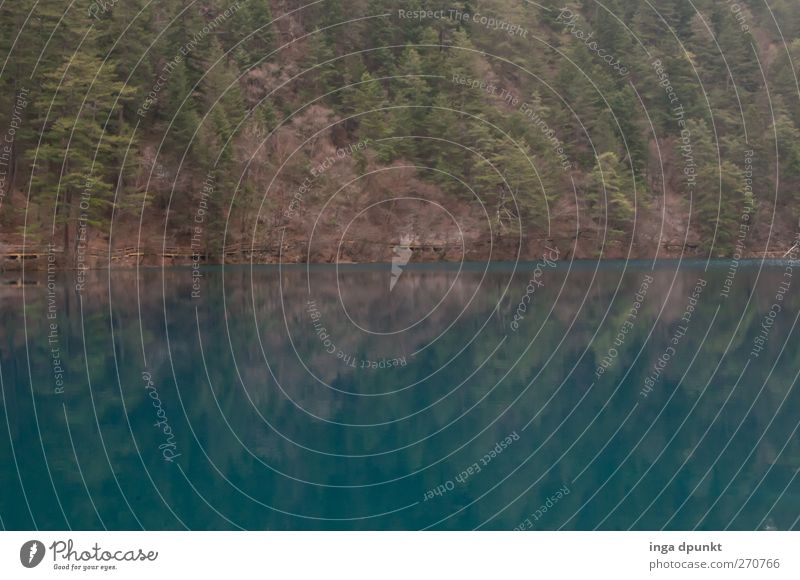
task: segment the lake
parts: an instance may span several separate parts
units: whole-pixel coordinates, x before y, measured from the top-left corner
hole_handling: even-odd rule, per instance
[[[487,529],[492,530],[797,529],[800,510],[800,459],[798,374],[800,341],[791,338],[800,312],[800,269],[784,262],[550,262],[521,264],[458,264],[405,266],[255,266],[93,271],[81,282],[71,273],[5,274],[0,288],[2,407],[0,414],[0,522],[5,529],[278,529]]]

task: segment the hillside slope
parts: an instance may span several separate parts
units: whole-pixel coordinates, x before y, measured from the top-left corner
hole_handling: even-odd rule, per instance
[[[217,262],[389,262],[400,248],[410,248],[412,261],[538,259],[551,248],[563,258],[763,257],[784,255],[797,238],[800,171],[800,92],[793,64],[800,56],[800,15],[790,0],[769,3],[667,0],[656,5],[644,1],[574,2],[493,0],[451,2],[447,7],[421,0],[328,0],[308,5],[296,0],[104,1],[25,0],[0,6],[0,51],[5,55],[0,92],[0,254],[5,254],[4,267],[42,267],[50,254],[62,267]]]

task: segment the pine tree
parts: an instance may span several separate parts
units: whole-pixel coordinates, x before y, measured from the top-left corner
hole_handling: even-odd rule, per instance
[[[741,170],[729,161],[724,161],[718,167],[707,165],[700,168],[697,173],[698,190],[693,198],[692,222],[695,230],[699,232],[703,244],[712,252],[711,257],[723,257],[731,254],[738,230],[738,221],[745,208],[746,198],[742,188]]]
[[[335,107],[341,105],[342,95],[334,91],[340,88],[345,84],[341,68],[343,63],[342,59],[337,59],[333,48],[327,36],[316,32],[309,40],[308,58],[303,61],[303,69],[308,71],[303,78],[304,85],[308,87],[304,94],[307,101],[331,93],[326,99],[328,103]]]
[[[623,85],[622,89],[609,96],[610,104],[615,116],[621,151],[624,151],[624,158],[629,158],[637,176],[643,177],[646,169],[648,153],[644,130],[639,124],[638,119],[642,113],[635,96],[629,85]]]
[[[129,107],[123,111],[130,118],[136,113],[136,103],[144,99],[147,92],[143,89],[151,85],[155,70],[154,66],[153,51],[148,51],[151,40],[150,33],[153,29],[153,5],[145,0],[127,0],[108,6],[106,11],[98,14],[94,24],[97,30],[98,54],[108,54],[117,65],[117,69],[120,73],[120,79],[135,89],[140,89],[135,99],[131,99]]]
[[[239,64],[243,67],[248,67],[263,63],[265,59],[274,48],[275,30],[269,0],[247,0],[230,20],[226,27],[230,32],[230,40],[226,45],[227,49],[242,40],[241,48],[243,59]],[[243,39],[249,35],[248,40]]]
[[[398,74],[402,77],[393,81],[397,87],[395,91],[395,101],[401,108],[396,110],[395,115],[397,122],[398,131],[405,135],[424,135],[427,130],[429,111],[428,107],[432,102],[430,95],[431,89],[426,79],[422,77],[422,59],[416,49],[407,46],[401,57],[398,68]],[[398,152],[407,156],[411,156],[419,146],[419,139],[406,139],[395,144]]]
[[[771,128],[774,132],[777,138],[778,155],[775,161],[779,169],[780,175],[781,194],[783,198],[790,197],[796,202],[800,199],[800,131],[794,124],[787,114],[779,112]],[[793,210],[794,215],[800,214],[800,212]]]
[[[588,178],[588,189],[585,198],[588,203],[590,213],[595,221],[606,224],[608,237],[612,239],[619,239],[630,233],[635,213],[633,182],[630,170],[622,164],[616,154],[612,152],[605,152],[598,157],[594,168]]]
[[[90,224],[99,225],[115,188],[120,179],[122,168],[117,165],[129,138],[123,133],[111,134],[107,131],[106,122],[112,112],[118,96],[124,101],[131,92],[115,79],[115,71],[97,57],[84,53],[78,53],[55,71],[45,75],[44,90],[54,98],[47,124],[43,129],[42,144],[36,153],[40,165],[33,182],[37,196],[41,197],[52,191],[52,184],[59,183],[57,191],[61,218],[64,225],[64,247],[68,260],[72,255],[75,245],[75,224],[80,210],[87,215]],[[95,79],[91,89],[87,94],[86,79]]]
[[[502,142],[492,161],[500,170],[505,179],[501,186],[500,199],[498,205],[498,222],[510,232],[517,233],[519,218],[528,226],[524,231],[530,236],[532,228],[544,228],[547,224],[547,207],[546,192],[543,188],[536,171],[536,162],[531,152],[524,147],[524,142],[515,144],[507,139]]]
[[[394,145],[391,141],[376,142],[393,134],[393,112],[388,110],[376,110],[386,106],[386,99],[381,85],[368,73],[364,73],[360,83],[352,94],[351,101],[351,108],[358,115],[359,135],[360,139],[372,139],[379,159],[384,162],[391,160],[395,156]]]

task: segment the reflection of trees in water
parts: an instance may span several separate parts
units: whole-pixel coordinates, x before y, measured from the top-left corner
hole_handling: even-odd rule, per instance
[[[577,272],[549,271],[517,333],[508,326],[527,282],[523,268],[496,312],[509,272],[490,272],[466,314],[440,339],[403,368],[386,371],[351,369],[320,350],[308,321],[304,270],[285,270],[283,311],[274,270],[255,270],[255,327],[249,270],[226,271],[227,321],[242,383],[236,373],[218,296],[223,291],[219,271],[207,273],[198,307],[211,390],[199,352],[189,271],[168,271],[164,280],[171,358],[180,391],[178,396],[166,347],[161,271],[143,271],[141,305],[148,362],[181,451],[180,465],[206,499],[238,524],[250,527],[318,527],[325,525],[276,515],[239,496],[211,466],[194,441],[182,405],[200,442],[218,470],[248,494],[283,510],[334,517],[379,512],[422,500],[423,493],[458,474],[514,429],[522,439],[464,486],[420,508],[362,525],[416,527],[429,524],[486,492],[541,445],[537,454],[491,494],[445,525],[469,527],[490,516],[542,476],[542,480],[494,522],[497,527],[512,528],[578,472],[617,434],[541,527],[558,527],[605,482],[602,492],[567,525],[592,529],[650,468],[649,472],[604,526],[621,529],[633,523],[689,457],[681,472],[637,525],[659,528],[689,496],[671,527],[693,527],[745,463],[703,525],[725,526],[770,468],[770,473],[732,526],[755,527],[800,466],[800,453],[792,411],[800,402],[791,387],[798,368],[798,344],[788,334],[797,311],[797,294],[789,294],[764,350],[731,394],[782,276],[782,270],[766,270],[756,288],[753,272],[742,269],[707,338],[725,270],[702,274],[710,281],[677,354],[646,401],[639,396],[643,382],[672,335],[701,270],[681,273],[656,325],[651,327],[669,292],[672,274],[657,271],[638,319],[602,378],[588,391],[601,358],[607,354],[642,282],[642,270],[626,275],[604,323],[597,329],[620,279],[617,270]],[[63,396],[54,395],[48,356],[45,293],[43,287],[28,287],[26,308],[33,389],[43,444],[64,511],[74,527],[99,527],[70,447],[62,404],[66,405],[82,476],[107,527],[137,528],[110,470],[142,523],[149,527],[178,527],[144,472],[142,461],[172,508],[192,527],[228,527],[197,497],[175,467],[161,460],[154,411],[140,380],[142,365],[135,274],[115,271],[112,289],[115,339],[112,345],[105,273],[86,289],[82,325],[74,292],[58,293],[60,345],[66,359],[68,382]],[[450,294],[425,322],[401,336],[384,340],[352,330],[339,304],[334,271],[314,272],[312,292],[339,347],[364,357],[402,347],[407,354],[432,340],[456,318],[480,280],[481,272],[408,270],[390,296],[387,270],[340,273],[340,284],[351,314],[362,322],[405,324],[425,306],[433,306],[456,279]],[[0,333],[5,408],[24,484],[40,528],[65,526],[42,457],[30,393],[20,295],[5,294]],[[330,390],[309,377],[286,339],[284,312],[298,352],[319,377],[341,390],[379,394],[411,383],[442,367],[489,320],[476,339],[456,360],[426,381],[389,397],[357,397]],[[3,518],[8,527],[32,527],[14,469],[4,469],[0,477],[4,491]],[[397,478],[445,456],[488,426],[486,432],[451,457],[418,474],[387,485],[357,489],[322,488],[294,482],[262,466],[259,460],[296,478],[329,485],[355,485]],[[441,433],[396,453],[351,460],[309,452],[280,438],[256,413],[247,397],[268,422],[298,444],[328,453],[366,455],[406,446],[445,426]],[[490,358],[483,368],[443,401],[405,421],[372,428],[336,426],[299,412],[295,403],[324,420],[369,425],[410,415],[436,402]],[[771,525],[781,529],[793,523],[798,497],[791,485],[772,516]],[[278,388],[264,364],[257,331],[273,371],[293,403]],[[14,465],[8,440],[2,437],[0,453],[4,465]],[[623,468],[606,480],[644,434]],[[138,458],[127,423],[132,425],[142,459]],[[620,424],[637,401],[640,406],[620,430]],[[514,405],[504,412],[539,372],[537,379]],[[85,370],[89,366],[96,423]],[[693,354],[699,353],[690,372],[682,377]],[[106,460],[97,425],[101,430],[111,465]],[[770,369],[771,380],[755,400]],[[525,434],[520,428],[539,413]],[[633,363],[651,329],[648,345]],[[556,464],[567,448],[580,437],[578,443]],[[128,415],[124,415],[117,371]],[[236,437],[221,418],[218,403]],[[536,342],[523,354],[536,331]]]

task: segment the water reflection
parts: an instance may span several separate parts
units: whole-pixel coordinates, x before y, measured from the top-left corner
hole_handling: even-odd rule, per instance
[[[546,269],[536,278],[533,265],[485,267],[481,265],[407,267],[391,290],[389,267],[211,267],[198,278],[187,269],[95,272],[79,295],[69,274],[50,286],[45,276],[26,275],[38,284],[0,285],[2,406],[0,517],[5,528],[146,529],[415,529],[427,527],[457,529],[649,529],[796,528],[799,500],[795,478],[800,462],[795,381],[800,367],[793,329],[799,312],[796,287],[776,297],[787,278],[785,265],[742,267],[726,296],[726,264],[659,264],[585,264]]]

